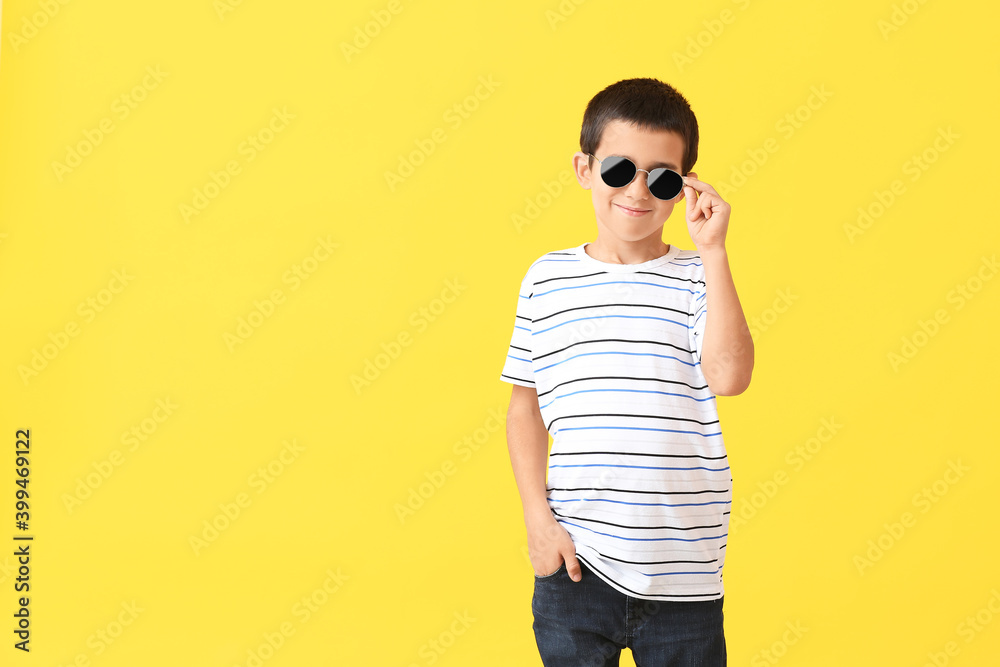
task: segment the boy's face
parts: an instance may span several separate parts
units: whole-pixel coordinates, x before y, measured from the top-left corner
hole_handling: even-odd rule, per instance
[[[596,160],[588,167],[588,155],[578,151],[574,156],[574,167],[577,178],[583,188],[592,190],[592,197],[600,234],[609,234],[624,242],[637,242],[656,234],[662,235],[662,226],[671,213],[675,204],[684,198],[683,191],[671,200],[660,200],[650,193],[646,184],[647,173],[639,171],[630,184],[620,188],[613,188],[605,184],[600,175],[601,164]],[[684,149],[684,139],[676,132],[661,130],[641,130],[621,120],[615,120],[607,125],[594,155],[602,160],[610,156],[628,157],[639,169],[651,170],[657,167],[667,167],[683,175],[681,167]]]

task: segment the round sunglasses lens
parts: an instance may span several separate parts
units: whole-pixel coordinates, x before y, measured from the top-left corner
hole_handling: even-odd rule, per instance
[[[676,172],[666,169],[661,168],[652,170],[649,178],[648,185],[650,192],[656,197],[662,200],[667,200],[671,199],[680,193],[683,187],[683,181],[681,176]]]
[[[603,159],[602,163],[601,176],[604,182],[611,187],[622,187],[629,184],[632,180],[636,173],[635,165],[626,158],[614,156]]]

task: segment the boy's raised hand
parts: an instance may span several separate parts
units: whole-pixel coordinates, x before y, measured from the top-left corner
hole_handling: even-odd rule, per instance
[[[688,176],[684,177],[684,194],[686,202],[686,219],[690,236],[699,251],[716,248],[724,248],[731,208],[710,184],[698,180],[696,172],[689,172]]]

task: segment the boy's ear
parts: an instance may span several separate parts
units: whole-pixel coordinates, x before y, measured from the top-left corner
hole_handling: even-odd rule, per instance
[[[578,151],[574,155],[572,160],[574,172],[578,181],[583,189],[590,189],[592,173],[588,165],[589,155]]]

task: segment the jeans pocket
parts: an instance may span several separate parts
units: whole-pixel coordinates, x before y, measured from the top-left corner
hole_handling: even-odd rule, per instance
[[[534,577],[537,580],[543,579],[547,579],[555,576],[567,568],[564,560],[555,571],[549,574],[541,575],[535,574]]]

